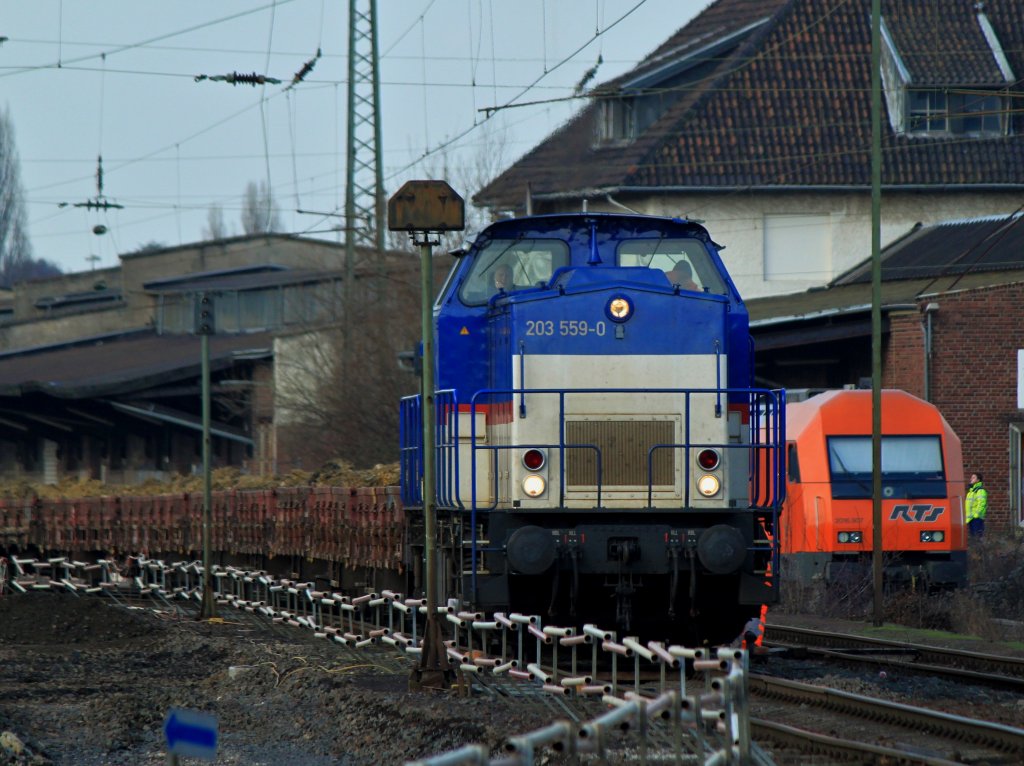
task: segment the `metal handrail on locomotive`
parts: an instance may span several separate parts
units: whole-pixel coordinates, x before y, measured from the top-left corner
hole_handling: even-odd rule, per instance
[[[705,227],[677,218],[581,213],[525,217],[493,223],[459,256],[435,304],[437,516],[448,589],[476,608],[548,615],[564,624],[591,619],[629,630],[648,629],[685,640],[721,642],[734,638],[747,620],[780,596],[771,572],[778,572],[777,521],[783,494],[784,392],[752,387],[753,350],[747,311]],[[407,509],[422,509],[422,409],[419,397],[409,397],[401,403],[402,493]]]

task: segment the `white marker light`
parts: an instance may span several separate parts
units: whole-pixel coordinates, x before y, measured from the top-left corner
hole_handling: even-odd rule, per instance
[[[717,494],[721,487],[720,480],[715,475],[707,474],[700,477],[697,482],[697,488],[701,495],[705,497],[711,497]]]
[[[546,482],[542,476],[534,474],[529,474],[523,480],[522,485],[524,493],[530,497],[537,497],[544,493],[546,486]]]

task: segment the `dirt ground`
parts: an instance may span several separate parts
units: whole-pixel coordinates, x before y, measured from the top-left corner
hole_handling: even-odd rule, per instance
[[[352,651],[298,629],[274,628],[225,606],[221,621],[204,621],[115,606],[106,598],[41,591],[0,596],[0,766],[119,766],[168,763],[162,724],[170,708],[198,709],[217,716],[221,733],[215,765],[302,766],[393,764],[440,754],[471,742],[498,748],[508,737],[537,729],[560,717],[554,706],[527,706],[503,699],[465,698],[451,692],[409,692],[410,663],[395,653]],[[987,556],[985,582],[963,593],[890,600],[887,619],[901,627],[888,627],[883,637],[1024,656],[1024,570],[1020,542],[980,552]],[[863,610],[871,601],[860,595],[855,609],[808,609],[809,600],[770,613],[768,620],[835,631],[875,634]],[[853,677],[833,679],[829,685],[883,695],[902,701],[933,699],[936,708],[962,709],[963,688],[886,685]],[[1019,727],[1024,719],[1024,701],[972,690],[994,719]],[[930,628],[951,630],[960,635],[940,634]],[[997,558],[1003,548],[1014,554]]]
[[[258,766],[305,766],[395,764],[443,753],[472,742],[496,748],[508,737],[540,728],[559,716],[555,709],[457,696],[451,692],[409,692],[409,664],[394,653],[350,650],[297,629],[267,627],[226,608],[219,622],[161,616],[150,610],[128,610],[100,597],[77,597],[66,593],[34,592],[0,597],[0,766],[113,766],[168,763],[162,724],[169,710],[177,706],[215,714],[221,731],[216,764]],[[865,622],[791,614],[779,616],[779,621],[829,629],[865,632]],[[868,693],[886,692],[861,679],[836,677],[830,685]],[[933,683],[925,696],[957,707],[956,690],[943,690]],[[1010,698],[991,708],[1006,706],[1009,724],[1024,707]],[[1007,650],[1007,644],[971,640],[972,649]],[[892,687],[893,697],[907,702],[907,691]],[[903,638],[914,641],[916,633],[908,629]],[[183,757],[181,763],[200,763]]]
[[[215,764],[275,765],[400,764],[409,759],[435,755],[473,741],[497,746],[510,734],[527,732],[551,721],[552,714],[536,715],[507,703],[488,705],[449,693],[409,692],[407,667],[388,656],[354,652],[295,629],[266,631],[225,611],[222,623],[189,619],[161,619],[150,611],[130,611],[99,598],[41,592],[0,597],[0,733],[0,764],[64,764],[68,766],[166,764],[163,722],[171,707],[184,707],[217,715],[221,734]]]

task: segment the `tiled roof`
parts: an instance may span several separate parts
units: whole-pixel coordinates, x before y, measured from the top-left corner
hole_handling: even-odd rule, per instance
[[[1008,80],[1001,71],[995,54],[985,37],[983,28],[974,9],[977,3],[954,0],[931,0],[927,2],[897,3],[888,8],[885,23],[914,85],[942,86],[952,83],[965,85],[1005,86]]]
[[[528,187],[535,198],[595,196],[600,193],[660,189],[728,190],[757,188],[868,187],[870,183],[870,0],[717,0],[629,73],[595,90],[601,93],[622,89],[665,66],[674,55],[685,56],[748,27],[751,31],[740,43],[704,62],[696,81],[682,85],[682,95],[636,139],[628,143],[595,146],[594,138],[599,109],[596,100],[476,195],[475,201],[493,208],[522,208]],[[915,86],[931,83],[979,85],[1005,82],[972,0],[882,0],[883,18]],[[962,136],[898,136],[883,116],[883,184],[887,187],[1024,187],[1024,135],[981,139]],[[1024,4],[1017,0],[986,0],[984,10],[1011,72],[1024,74]]]

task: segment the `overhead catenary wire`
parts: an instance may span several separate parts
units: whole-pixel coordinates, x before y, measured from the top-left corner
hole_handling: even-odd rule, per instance
[[[6,72],[0,73],[0,78],[50,68],[61,68],[69,63],[77,63],[94,59],[101,55],[112,55],[148,45],[154,42],[169,39],[257,13],[278,5],[294,2],[296,0],[275,0],[270,5],[266,5],[240,12],[164,34],[148,38],[139,42],[121,45],[97,54],[90,54],[66,61],[29,67],[23,67]]]
[[[417,25],[422,23],[426,15],[437,0],[430,0],[424,9],[414,20],[379,56],[382,59],[386,58],[394,48],[398,46],[402,41]]]
[[[299,185],[295,146],[296,148],[296,134],[295,127],[297,107],[292,93],[287,93],[286,97],[288,105],[288,114],[289,144],[291,148],[291,161],[294,191],[295,207],[300,209],[302,206],[299,191]]]
[[[390,180],[418,164],[428,157],[440,152],[459,141],[493,116],[493,113],[486,113],[484,121],[474,123],[451,138],[436,146],[417,159],[409,163],[394,173],[388,175],[385,180]],[[506,105],[513,103],[537,84],[540,80],[572,59],[579,52],[591,44],[596,36],[579,47],[552,67],[544,72],[507,102]],[[648,1],[640,0],[638,2],[604,29],[599,34],[605,34],[624,20]],[[491,8],[492,42],[493,49],[493,3]]]
[[[472,101],[473,115],[473,121],[476,122],[476,79],[477,57],[473,47],[474,40],[473,29],[473,19],[472,10],[473,0],[466,0],[467,6],[466,18],[468,27],[467,32],[467,38],[469,42],[470,60],[470,96]]]
[[[322,186],[324,190],[332,188],[330,183],[319,183],[315,180],[310,181],[309,179],[316,179],[318,175],[311,173],[307,174],[294,172],[294,156],[287,153],[281,154],[280,152],[275,156],[281,156],[290,157],[293,162],[293,172],[289,174],[288,173],[282,174],[279,167],[274,168],[279,176],[278,181],[282,189],[286,188],[288,184],[285,179],[290,175],[292,177],[289,180],[293,186],[297,183],[297,177],[301,180],[304,185],[302,189],[306,189],[306,184],[313,186]],[[171,143],[175,150],[174,161],[188,161],[189,150],[189,142],[186,138]],[[336,86],[332,85],[326,85],[320,77],[316,77],[314,83],[306,83],[303,88],[309,87],[313,88],[318,87],[332,87],[336,92]],[[598,15],[603,5],[601,0],[595,0],[595,30],[599,30],[599,25],[600,19]],[[432,61],[438,60],[442,57],[426,56],[421,48],[418,56],[412,56],[411,59],[421,61],[425,60]],[[550,87],[549,82],[542,81],[533,86],[532,92],[536,93],[540,90]],[[153,159],[153,152],[147,157],[143,158],[137,155],[128,160],[129,163],[134,164],[149,159]],[[450,85],[444,84],[447,87],[469,87],[470,89],[481,86],[478,80],[475,86],[471,80],[469,85],[455,83]],[[492,29],[500,29],[499,18],[499,14],[495,13],[491,19],[492,25]],[[122,169],[118,162],[107,162],[110,172],[116,172]],[[502,92],[500,83],[495,78],[491,81],[498,93]],[[402,164],[395,161],[389,169],[389,174]],[[399,59],[403,57],[397,56],[398,49],[396,47],[391,53],[392,58]],[[269,115],[270,103],[270,98],[269,93],[267,100],[264,105]],[[481,8],[481,17],[486,24],[487,19],[484,13],[487,9]],[[433,7],[435,10],[441,6],[432,2],[428,6],[428,8]],[[789,56],[787,51],[783,51],[776,55],[794,58]],[[778,163],[787,162],[786,158],[780,158],[774,161]],[[388,153],[395,157],[399,152],[393,149]],[[172,159],[165,157],[158,157],[155,161],[162,161]],[[264,163],[266,163],[268,154],[264,146]],[[289,106],[289,111],[293,111],[297,100]],[[433,86],[430,80],[443,79],[441,78],[428,78],[428,85]],[[550,55],[550,48],[543,53],[545,58]],[[478,64],[483,61],[483,56],[476,59],[475,63]],[[475,29],[484,30],[483,24],[478,24]],[[109,67],[107,71],[110,73],[115,71],[116,67]],[[508,86],[511,87],[529,87],[528,83],[517,86]],[[396,84],[401,78],[389,78]],[[424,147],[424,152],[428,151],[432,148],[429,145]],[[460,147],[466,146],[468,142],[464,141],[460,143]],[[491,56],[492,62],[500,59],[495,56]],[[571,86],[562,86],[567,93]],[[472,119],[477,122],[478,120],[474,111]],[[276,194],[281,193],[276,189],[271,190]],[[536,115],[531,119],[537,119],[542,116]],[[292,125],[296,124],[294,120],[300,119],[296,117],[293,120]],[[543,66],[544,58],[539,60]],[[438,134],[435,131],[434,136],[436,140]],[[274,144],[270,141],[270,147],[273,148]],[[478,5],[482,4],[482,0],[478,0]],[[333,156],[340,156],[336,151]],[[297,156],[301,157],[303,153],[298,153]],[[272,153],[268,156],[272,157],[276,155]],[[287,47],[295,48],[296,46],[292,45]],[[263,7],[270,8],[269,4]],[[404,78],[407,79],[415,79],[415,75],[413,78]],[[333,188],[338,188],[336,183]],[[275,56],[279,53],[275,50]],[[130,67],[124,67],[124,69],[130,69]],[[326,75],[330,72],[322,72]],[[422,87],[422,81],[418,84]],[[450,158],[445,162],[451,162]],[[309,203],[313,200],[305,200]],[[246,117],[243,113],[241,117]],[[126,199],[122,194],[122,199]],[[323,7],[323,1],[320,6]],[[255,153],[254,156],[260,156]],[[797,159],[806,159],[806,157]],[[549,23],[552,20],[548,19]],[[470,59],[473,59],[471,54]],[[185,209],[183,204],[182,209]],[[270,127],[268,122],[268,128]]]
[[[266,194],[265,199],[266,209],[264,213],[264,230],[270,232],[273,222],[273,208],[271,167],[269,157],[269,140],[265,110],[266,98],[266,90],[263,86],[260,93],[259,101],[260,107],[260,120],[263,143],[266,178]],[[268,33],[264,71],[269,71],[276,15],[277,2],[272,3]]]

